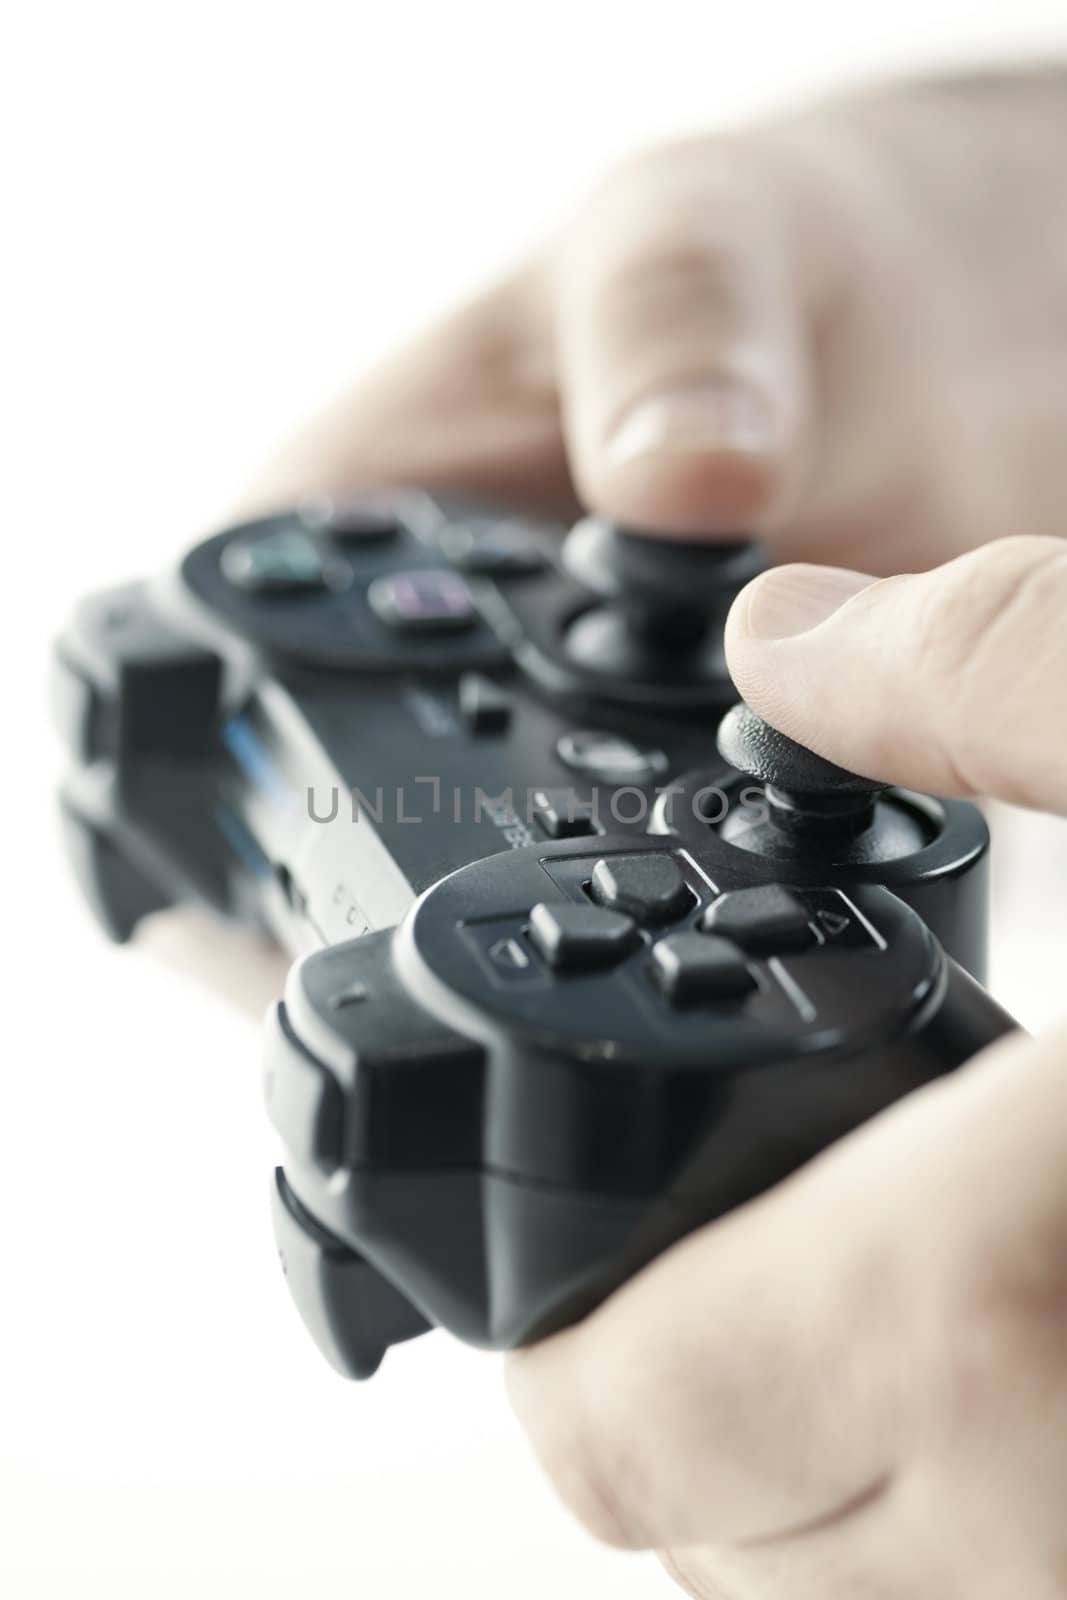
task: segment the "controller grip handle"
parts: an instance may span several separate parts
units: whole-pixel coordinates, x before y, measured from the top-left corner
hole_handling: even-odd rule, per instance
[[[1009,1033],[1020,1031],[1019,1023],[953,958],[946,956],[947,982],[943,1003],[929,1024],[926,1040],[931,1049],[944,1055],[946,1070],[951,1070],[964,1064],[989,1045]]]

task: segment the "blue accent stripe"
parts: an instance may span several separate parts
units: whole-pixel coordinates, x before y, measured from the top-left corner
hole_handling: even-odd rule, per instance
[[[227,720],[220,729],[223,742],[249,781],[274,801],[290,805],[294,799],[288,786],[267,752],[258,734],[245,716],[238,714]]]

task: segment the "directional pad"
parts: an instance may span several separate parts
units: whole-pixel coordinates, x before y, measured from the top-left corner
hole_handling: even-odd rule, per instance
[[[572,904],[550,904],[542,902],[534,906],[530,915],[529,928],[531,940],[544,959],[556,970],[571,972],[585,971],[611,966],[620,961],[639,941],[638,929],[631,917],[597,907]]]
[[[592,873],[591,892],[594,899],[602,906],[631,915],[645,925],[668,922],[682,915],[692,902],[680,868],[670,855],[653,851],[637,854],[607,857],[597,862]]]
[[[771,884],[725,893],[709,907],[701,923],[705,930],[732,940],[751,952],[770,954],[806,948],[816,942],[816,935],[810,925],[808,910],[797,896],[779,885]]]

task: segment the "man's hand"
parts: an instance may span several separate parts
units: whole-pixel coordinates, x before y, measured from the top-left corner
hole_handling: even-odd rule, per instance
[[[578,1327],[511,1359],[511,1384],[518,1411],[563,1495],[593,1531],[617,1545],[659,1548],[682,1583],[707,1600],[1008,1600],[1063,1600],[1067,1595],[1067,1029],[1036,1042],[1015,1037],[843,1141],[784,1185],[674,1247]],[[806,745],[868,775],[956,794],[986,792],[1067,812],[1067,549],[1058,541],[1022,538],[994,544],[925,575],[883,580],[826,568],[784,567],[761,576],[737,599],[727,626],[728,661],[740,689],[756,710]]]
[[[634,524],[677,531],[762,530],[780,559],[821,560],[882,573],[921,568],[1007,533],[1060,535],[1067,494],[1067,227],[1067,67],[878,92],[732,134],[661,148],[620,167],[537,258],[361,383],[275,462],[251,497],[255,505],[290,501],[310,491],[392,480],[456,486],[570,514],[580,501]]]
[[[270,468],[247,509],[368,482],[424,482],[569,514],[582,502],[629,522],[676,532],[762,531],[780,561],[821,560],[851,570],[835,577],[786,568],[744,593],[730,621],[730,661],[743,694],[789,733],[848,766],[934,788],[986,789],[1064,809],[1065,564],[1057,545],[1067,501],[1067,162],[1067,68],[880,92],[736,134],[659,150],[619,170],[544,253],[357,387]],[[910,1099],[760,1200],[677,1246],[576,1329],[513,1361],[515,1400],[565,1497],[607,1539],[663,1547],[692,1592],[721,1600],[1065,1600],[1067,1586],[1067,1037],[1004,1043],[950,1081]],[[1029,535],[931,574],[870,587],[862,573],[920,572],[1006,535]]]
[[[1009,533],[1060,536],[1067,497],[1067,228],[1067,65],[869,93],[738,133],[662,148],[620,167],[543,253],[366,378],[291,443],[253,485],[239,511],[250,514],[320,492],[393,481],[461,488],[514,505],[573,515],[582,501],[632,524],[683,532],[762,531],[778,560],[821,560],[878,573],[921,569]],[[218,950],[224,933],[214,929],[207,962],[203,918],[183,912],[150,919],[141,940],[197,968],[257,1012],[277,987],[279,963]],[[882,699],[866,725],[872,739],[895,708]]]

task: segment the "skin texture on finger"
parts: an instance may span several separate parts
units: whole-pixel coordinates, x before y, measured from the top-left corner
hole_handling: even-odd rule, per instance
[[[807,316],[798,299],[802,286],[787,254],[783,199],[776,191],[774,167],[760,168],[743,141],[704,140],[651,152],[616,171],[595,191],[557,248],[554,297],[561,401],[573,474],[582,497],[601,511],[652,529],[705,533],[752,529],[783,513],[808,402]]]
[[[1052,811],[1067,811],[1067,637],[1067,547],[1058,539],[1019,538],[996,542],[927,573],[874,581],[869,575],[806,567],[782,567],[759,577],[740,594],[728,616],[725,639],[729,669],[740,694],[776,728],[848,769],[937,794],[985,795]]]
[[[368,485],[410,484],[467,492],[517,508],[569,517],[578,511],[561,434],[544,276],[536,263],[468,303],[369,374],[304,427],[266,467],[238,507],[238,515],[253,515],[290,505],[311,494],[337,492]]]
[[[683,1241],[576,1328],[512,1358],[509,1370],[514,1402],[560,1492],[594,1531],[616,1543],[665,1547],[696,1592],[742,1600],[826,1600],[859,1594],[1001,1600],[1006,1593],[1060,1596],[1067,1571],[1067,1191],[1067,1031],[1036,1042],[1018,1035],[993,1047],[960,1073],[903,1101],[761,1200]]]

